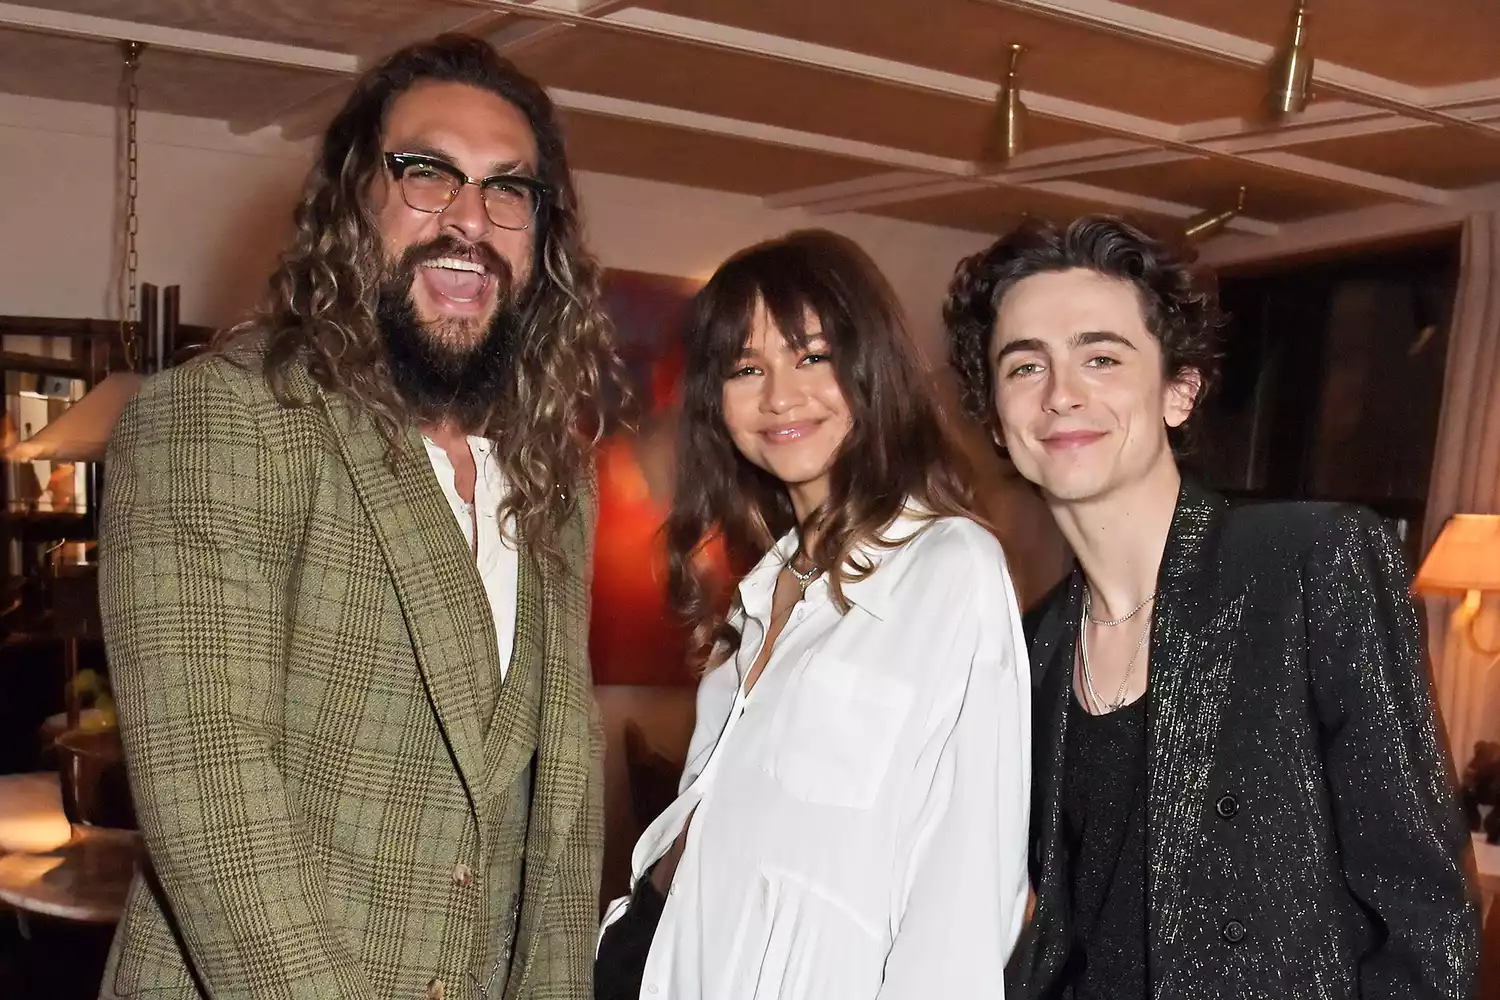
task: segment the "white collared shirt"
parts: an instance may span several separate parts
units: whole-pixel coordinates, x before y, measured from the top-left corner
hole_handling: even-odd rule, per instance
[[[737,655],[707,675],[699,688],[697,720],[679,797],[641,836],[632,858],[632,886],[669,849],[691,814],[688,838],[647,960],[641,996],[647,1000],[898,1000],[1004,997],[1003,968],[1021,929],[1027,895],[1026,851],[1030,774],[1030,676],[1017,603],[1000,544],[974,522],[950,517],[924,523],[904,516],[886,532],[892,538],[914,537],[899,548],[861,553],[880,564],[872,576],[844,588],[852,607],[841,616],[824,577],[812,582],[783,630],[758,681],[747,696],[741,682],[756,659],[768,626],[777,575],[797,543],[794,534],[782,539],[742,582],[734,622],[744,635]],[[611,903],[604,926],[623,914],[628,899]]]
[[[506,494],[505,478],[493,454],[493,442],[479,436],[468,436],[468,442],[477,470],[473,505],[464,502],[457,491],[452,464],[443,448],[424,436],[423,441],[435,474],[474,558],[494,620],[501,680],[505,679],[514,646],[519,564],[518,550],[505,537],[497,514]]]

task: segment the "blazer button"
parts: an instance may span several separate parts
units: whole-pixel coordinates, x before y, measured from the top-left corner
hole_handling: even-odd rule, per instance
[[[1216,801],[1215,808],[1218,816],[1226,820],[1231,819],[1239,813],[1240,806],[1237,798],[1231,794],[1225,794]]]
[[[439,978],[434,977],[428,984],[426,990],[426,996],[427,1000],[444,1000],[445,994],[445,983]]]
[[[1244,925],[1238,920],[1228,920],[1221,929],[1223,939],[1230,944],[1238,944],[1246,938],[1247,931]]]
[[[462,888],[467,888],[474,883],[474,875],[472,870],[467,864],[459,863],[454,869],[452,877],[454,884]]]

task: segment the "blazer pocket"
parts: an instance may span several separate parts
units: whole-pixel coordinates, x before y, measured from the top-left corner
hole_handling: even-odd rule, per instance
[[[773,745],[768,770],[790,795],[809,803],[865,809],[875,804],[914,698],[909,685],[843,659],[815,656],[790,683],[773,722]]]

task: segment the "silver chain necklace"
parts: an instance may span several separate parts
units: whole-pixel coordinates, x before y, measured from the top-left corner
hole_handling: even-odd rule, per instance
[[[1132,610],[1121,618],[1111,620],[1094,618],[1091,611],[1091,593],[1086,589],[1086,598],[1085,606],[1089,622],[1097,626],[1115,627],[1123,624],[1131,619],[1155,599],[1156,595],[1154,591],[1150,594]]]
[[[1107,702],[1100,697],[1093,684],[1088,654],[1087,633],[1088,622],[1094,621],[1091,614],[1091,593],[1085,585],[1083,605],[1083,615],[1080,621],[1079,643],[1082,672],[1086,692],[1095,705],[1106,706],[1109,713],[1119,709],[1125,704],[1125,691],[1133,672],[1136,663],[1150,633],[1150,616],[1148,616],[1113,700]],[[1129,614],[1116,622],[1095,622],[1102,625],[1117,625],[1132,617],[1149,603],[1149,598]]]

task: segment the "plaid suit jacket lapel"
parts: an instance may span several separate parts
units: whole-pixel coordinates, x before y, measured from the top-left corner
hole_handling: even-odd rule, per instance
[[[453,754],[475,814],[479,815],[485,789],[484,727],[474,690],[474,678],[498,673],[498,655],[492,614],[462,533],[435,480],[418,432],[409,427],[398,451],[394,473],[387,461],[386,444],[369,419],[340,397],[325,394],[307,382],[321,400],[340,451],[391,574],[423,680]]]
[[[564,568],[544,560],[541,566],[544,649],[537,773],[530,828],[528,832],[521,918],[517,938],[515,974],[505,992],[507,999],[524,995],[539,940],[547,923],[545,906],[569,836],[587,803],[586,789],[591,767],[593,703],[592,680],[588,673],[587,638],[592,529],[596,501],[592,484],[580,491],[577,510],[563,533]]]

